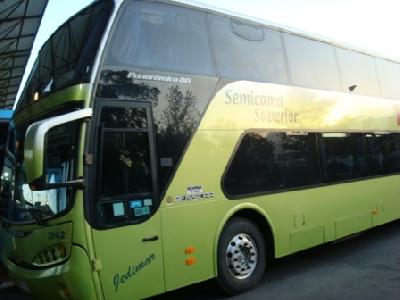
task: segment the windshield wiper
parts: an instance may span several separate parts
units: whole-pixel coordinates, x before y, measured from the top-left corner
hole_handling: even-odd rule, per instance
[[[41,213],[40,209],[34,208],[28,208],[28,210],[30,214],[35,220],[38,225],[46,225],[47,222],[46,222]]]
[[[36,209],[32,208],[19,208],[18,210],[22,212],[26,212],[31,216],[33,221],[37,224],[40,225],[46,225],[46,223],[41,215]]]

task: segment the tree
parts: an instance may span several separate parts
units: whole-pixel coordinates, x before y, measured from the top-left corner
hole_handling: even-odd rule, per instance
[[[200,114],[195,105],[196,99],[190,90],[188,90],[184,93],[180,90],[178,84],[170,87],[166,96],[166,99],[168,103],[167,107],[164,112],[162,119],[162,125],[160,124],[163,132],[167,135],[177,136],[182,135],[187,139],[191,134],[197,125],[200,118]]]
[[[129,71],[118,71],[106,70],[101,73],[100,82],[99,88],[97,92],[97,96],[105,98],[116,98],[120,99],[137,101],[146,102],[150,102],[154,107],[158,105],[158,98],[160,94],[160,90],[158,88],[149,86],[148,84],[143,83],[137,84],[132,81],[132,79],[128,77]]]

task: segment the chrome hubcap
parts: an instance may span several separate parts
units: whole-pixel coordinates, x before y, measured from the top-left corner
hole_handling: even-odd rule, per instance
[[[226,264],[228,269],[235,278],[240,279],[244,279],[250,276],[253,272],[257,264],[258,254],[256,245],[249,235],[242,233],[235,235],[228,245],[226,252]]]

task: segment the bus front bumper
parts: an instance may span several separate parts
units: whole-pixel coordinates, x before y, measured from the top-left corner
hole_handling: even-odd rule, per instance
[[[1,258],[6,268],[8,269],[10,278],[23,290],[32,294],[34,298],[43,300],[47,299],[52,300],[62,299],[93,300],[98,298],[96,294],[91,268],[90,262],[86,253],[83,249],[77,246],[72,246],[71,255],[69,259],[63,264],[51,267],[40,269],[29,269],[15,264],[3,255]]]

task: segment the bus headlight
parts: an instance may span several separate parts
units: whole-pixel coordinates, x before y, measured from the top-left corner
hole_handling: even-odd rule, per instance
[[[44,250],[43,250],[35,257],[33,261],[33,265],[38,266],[47,266],[56,264],[61,262],[65,260],[67,255],[66,247],[64,245],[60,244],[48,248]]]

